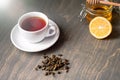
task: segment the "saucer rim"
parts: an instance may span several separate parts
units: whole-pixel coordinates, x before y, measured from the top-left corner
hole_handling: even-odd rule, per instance
[[[29,50],[21,48],[19,45],[18,46],[15,40],[13,40],[13,31],[14,31],[17,26],[18,28],[18,24],[17,24],[12,28],[10,36],[11,41],[14,46],[20,50],[27,52],[39,52],[45,50],[49,48],[55,44],[59,38],[60,34],[60,30],[58,26],[53,20],[50,19],[48,20],[54,23],[56,28],[57,28],[57,31],[55,35],[54,36],[58,37],[54,40],[56,41],[53,41],[53,43],[45,48],[44,49],[34,50]],[[32,42],[31,44],[33,44]],[[48,38],[49,38],[49,37],[48,36]],[[44,41],[44,40],[43,39],[43,41]]]

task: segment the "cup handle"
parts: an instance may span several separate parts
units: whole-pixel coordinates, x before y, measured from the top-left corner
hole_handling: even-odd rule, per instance
[[[48,37],[52,36],[56,34],[56,29],[54,25],[50,24],[48,25],[51,27],[49,27],[46,37]]]

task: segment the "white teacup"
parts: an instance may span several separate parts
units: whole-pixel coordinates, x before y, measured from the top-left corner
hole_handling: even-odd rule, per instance
[[[20,34],[22,35],[24,39],[28,41],[28,42],[35,43],[42,41],[45,37],[49,37],[55,35],[56,31],[55,27],[51,24],[50,25],[48,17],[44,14],[40,12],[30,12],[28,13],[27,13],[20,17],[18,21],[18,26]],[[32,31],[32,27],[34,29],[34,27],[39,26],[35,24],[43,25],[42,26],[42,28],[37,28],[39,29],[33,30]],[[46,23],[44,25],[42,24],[43,23],[38,20],[41,19],[42,20]],[[30,18],[34,21],[32,22],[33,23],[29,22],[30,20],[29,21]],[[40,18],[36,21],[36,23],[34,19],[37,18],[35,19]],[[28,26],[28,30],[26,29]],[[35,18],[33,19],[31,18]],[[28,19],[28,22],[27,20]]]

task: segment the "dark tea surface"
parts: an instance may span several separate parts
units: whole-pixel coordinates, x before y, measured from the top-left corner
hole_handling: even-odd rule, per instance
[[[30,31],[34,31],[41,30],[44,26],[45,28],[46,23],[44,19],[37,17],[31,17],[26,19],[22,22],[21,27],[25,30]]]

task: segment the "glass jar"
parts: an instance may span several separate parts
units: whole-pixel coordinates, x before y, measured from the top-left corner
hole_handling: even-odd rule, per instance
[[[86,18],[89,22],[90,21],[95,17],[99,16],[104,17],[108,20],[111,21],[112,17],[112,12],[113,6],[111,5],[100,4],[100,3],[95,5],[91,5],[86,2],[86,11],[87,13]],[[106,0],[109,1],[113,1],[111,0]]]
[[[100,3],[95,5],[91,5],[86,2],[86,5],[82,4],[81,3],[82,10],[81,10],[79,15],[80,19],[81,22],[86,16],[86,18],[89,22],[95,17],[99,16],[104,17],[108,20],[111,21],[112,19],[112,14],[113,6],[111,5],[100,4]],[[113,1],[111,0],[106,0],[109,1]]]

